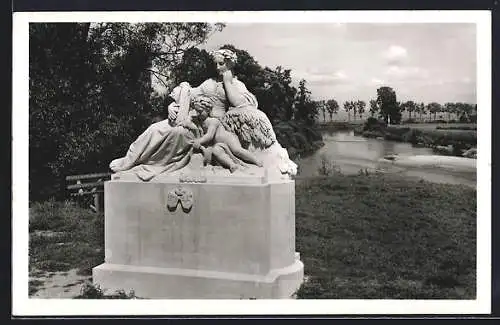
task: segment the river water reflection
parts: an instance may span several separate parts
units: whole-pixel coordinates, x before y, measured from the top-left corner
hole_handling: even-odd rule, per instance
[[[470,185],[475,187],[476,181],[476,172],[461,172],[445,170],[441,168],[421,168],[395,167],[389,162],[379,162],[384,156],[396,154],[400,156],[429,155],[434,155],[432,149],[414,147],[410,144],[384,140],[380,139],[370,139],[357,136],[351,131],[342,131],[338,132],[326,132],[323,134],[324,146],[311,156],[303,158],[298,160],[299,168],[299,175],[304,176],[311,176],[318,175],[318,169],[322,163],[323,158],[334,162],[337,167],[345,174],[353,174],[358,173],[361,169],[370,171],[381,170],[388,172],[397,172],[435,182]]]

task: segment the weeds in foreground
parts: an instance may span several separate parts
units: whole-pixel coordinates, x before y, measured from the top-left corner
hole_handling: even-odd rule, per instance
[[[104,290],[98,285],[91,284],[87,283],[82,286],[80,294],[73,299],[141,299],[134,294],[136,293],[132,290],[127,293],[123,290],[118,290],[111,294],[106,294]]]
[[[342,173],[340,168],[329,156],[323,153],[320,157],[320,164],[318,168],[318,174],[321,176],[328,176],[341,175]]]

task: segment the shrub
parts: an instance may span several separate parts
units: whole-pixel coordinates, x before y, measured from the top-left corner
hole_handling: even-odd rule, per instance
[[[386,123],[377,119],[373,117],[369,117],[366,121],[363,127],[363,131],[377,131],[382,130],[386,128]]]
[[[410,128],[408,127],[390,127],[390,126],[386,128],[386,130],[387,132],[392,134],[393,135],[400,136],[400,137],[402,136],[409,131],[410,131]]]
[[[420,122],[412,118],[411,119],[407,119],[403,121],[402,120],[402,124],[413,124],[418,123]]]
[[[406,142],[414,144],[421,143],[422,141],[422,131],[421,131],[417,129],[410,129],[404,134],[402,139],[405,143]]]

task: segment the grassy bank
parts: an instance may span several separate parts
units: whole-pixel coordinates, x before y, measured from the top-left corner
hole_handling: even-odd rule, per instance
[[[435,184],[410,180],[394,175],[337,176],[297,182],[296,201],[296,244],[305,265],[305,272],[309,279],[298,292],[298,298],[319,298],[338,299],[351,298],[374,299],[475,299],[476,191],[467,187]]]
[[[301,298],[475,298],[475,241],[476,205],[475,190],[466,187],[441,185],[415,181],[389,175],[371,175],[349,176],[335,175],[330,177],[296,181],[296,245],[303,261],[308,280],[297,294]],[[30,283],[30,293],[34,293],[43,285],[36,280],[36,272],[44,273],[77,269],[80,274],[90,274],[91,269],[104,261],[103,242],[103,216],[89,211],[69,202],[46,202],[32,205],[30,209],[30,274],[35,277]],[[85,285],[84,296],[88,298],[98,298],[104,296],[98,289]],[[119,293],[109,298],[126,298],[125,293]]]
[[[358,129],[363,126],[364,120],[358,120],[356,121],[334,121],[324,122],[318,123],[318,130],[323,131],[333,132],[338,131],[346,131]]]
[[[433,128],[413,126],[385,126],[375,122],[365,124],[363,128],[356,129],[354,133],[370,138],[382,138],[386,140],[411,143],[416,146],[427,147],[432,148],[436,153],[446,155],[460,156],[467,155],[466,152],[477,147],[477,132],[472,130],[472,126],[468,128],[464,126],[449,128],[444,127],[438,128],[434,126]]]

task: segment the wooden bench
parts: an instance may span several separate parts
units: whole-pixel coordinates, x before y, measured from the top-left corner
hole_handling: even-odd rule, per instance
[[[112,173],[91,173],[93,174],[77,175],[66,176],[66,182],[70,183],[72,184],[67,185],[67,189],[71,192],[71,196],[75,197],[79,197],[93,195],[93,206],[91,203],[90,208],[95,212],[102,212],[104,207],[103,208],[104,188],[104,182],[110,179]]]

